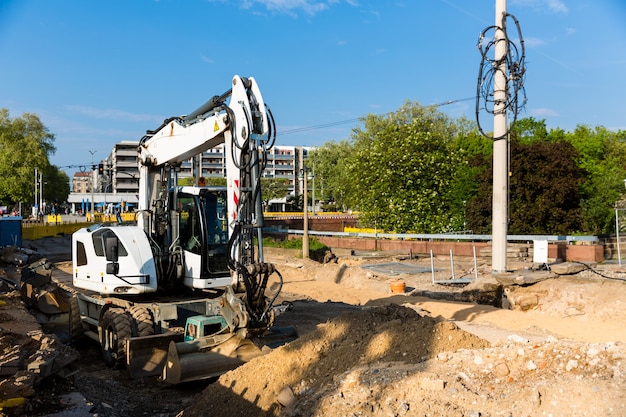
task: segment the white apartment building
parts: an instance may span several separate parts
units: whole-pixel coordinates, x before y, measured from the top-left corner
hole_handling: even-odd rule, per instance
[[[123,141],[116,144],[109,155],[96,166],[94,171],[78,172],[73,177],[73,190],[68,199],[73,211],[84,210],[86,200],[90,206],[92,200],[97,207],[107,204],[123,201],[128,208],[137,203],[138,185],[138,141]],[[289,194],[295,195],[300,193],[302,188],[302,179],[298,180],[299,173],[308,158],[309,151],[313,148],[306,147],[275,145],[267,154],[265,169],[263,173],[264,178],[281,178],[289,180]],[[223,144],[205,152],[201,155],[182,164],[179,174],[179,178],[193,177],[195,172],[200,172],[198,176],[226,178],[226,157]]]

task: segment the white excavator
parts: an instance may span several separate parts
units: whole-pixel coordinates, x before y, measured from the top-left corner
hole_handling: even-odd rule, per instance
[[[161,375],[166,382],[176,383],[216,376],[238,365],[261,352],[252,339],[270,334],[276,313],[285,308],[273,305],[282,285],[282,278],[273,264],[264,262],[262,242],[263,219],[260,180],[267,150],[273,145],[276,131],[273,118],[254,79],[234,76],[230,90],[220,96],[215,96],[189,115],[169,118],[157,129],[146,133],[138,147],[139,175],[139,199],[136,224],[98,224],[74,232],[72,241],[73,285],[77,290],[70,303],[70,334],[73,340],[86,335],[100,343],[105,362],[111,367],[128,368],[132,376]],[[220,144],[224,144],[227,178],[227,187],[195,186],[178,186],[178,174],[181,164]],[[277,284],[268,296],[268,283],[271,279]],[[279,337],[289,338],[288,332],[278,331]]]

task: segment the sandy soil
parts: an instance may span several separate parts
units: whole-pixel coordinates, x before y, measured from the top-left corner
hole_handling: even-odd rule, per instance
[[[283,290],[286,296],[306,296],[306,301],[327,304],[342,303],[361,307],[322,324],[299,340],[224,375],[201,394],[200,400],[185,410],[183,416],[217,415],[227,409],[230,415],[287,416],[529,416],[541,415],[566,416],[626,415],[625,330],[623,324],[623,281],[604,278],[588,270],[582,273],[545,280],[531,286],[511,286],[506,294],[518,308],[511,310],[470,303],[440,301],[411,295],[428,291],[461,294],[468,287],[433,285],[431,274],[389,276],[364,272],[361,266],[381,259],[347,259],[345,263],[318,265],[288,257],[273,256],[273,260],[287,278]],[[406,280],[408,293],[396,295],[389,293],[390,281],[399,278]],[[469,273],[472,263],[465,260],[456,267]],[[436,280],[448,279],[451,271],[442,268]],[[421,265],[430,259],[403,261]],[[296,303],[293,314],[307,307]],[[535,302],[523,304],[514,300],[530,299]],[[535,305],[524,311],[518,305]],[[621,272],[611,268],[613,275],[619,277]],[[483,275],[478,279],[489,281],[492,277]],[[520,262],[519,268],[531,266]]]
[[[554,276],[531,285],[499,286],[492,277],[487,260],[479,258],[476,271],[472,259],[454,259],[456,277],[473,277],[471,285],[444,285],[433,283],[431,272],[413,272],[430,267],[430,258],[401,259],[373,254],[354,256],[337,251],[338,263],[321,264],[299,258],[295,252],[268,250],[265,259],[276,264],[285,281],[278,302],[291,301],[292,309],[279,316],[277,325],[296,325],[301,337],[214,380],[168,388],[154,379],[132,380],[123,372],[106,369],[98,360],[99,350],[92,345],[77,346],[81,358],[76,364],[78,372],[67,378],[48,378],[35,384],[32,392],[14,392],[7,388],[16,386],[16,375],[0,375],[0,400],[23,394],[27,404],[4,409],[4,415],[29,415],[122,416],[151,415],[188,417],[222,415],[245,416],[569,416],[626,415],[626,333],[624,305],[624,271],[612,265],[599,265],[575,274]],[[30,341],[38,323],[17,318],[19,296],[7,291],[0,298],[8,304],[0,307],[3,349],[15,344],[41,346]],[[451,279],[450,258],[435,259],[435,280]],[[392,294],[389,283],[400,278],[407,284],[404,294]],[[527,274],[532,264],[516,259],[508,267]],[[505,304],[509,309],[469,301],[489,293],[495,305]],[[63,248],[64,240],[48,242],[49,248]],[[54,260],[62,262],[64,255],[61,249]]]

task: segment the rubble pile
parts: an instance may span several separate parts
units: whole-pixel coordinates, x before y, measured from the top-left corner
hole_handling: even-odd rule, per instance
[[[18,415],[24,411],[20,409],[24,401],[17,401],[35,395],[39,385],[48,378],[55,376],[67,378],[74,372],[73,363],[79,358],[79,354],[74,348],[64,345],[55,334],[45,334],[32,315],[26,308],[23,303],[19,292],[15,290],[0,295],[0,395],[1,403],[16,404],[14,412]]]

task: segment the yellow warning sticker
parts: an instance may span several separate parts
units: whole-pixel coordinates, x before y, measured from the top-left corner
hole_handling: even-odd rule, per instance
[[[214,128],[214,132],[218,131],[220,129],[219,126],[217,119],[215,122]]]

